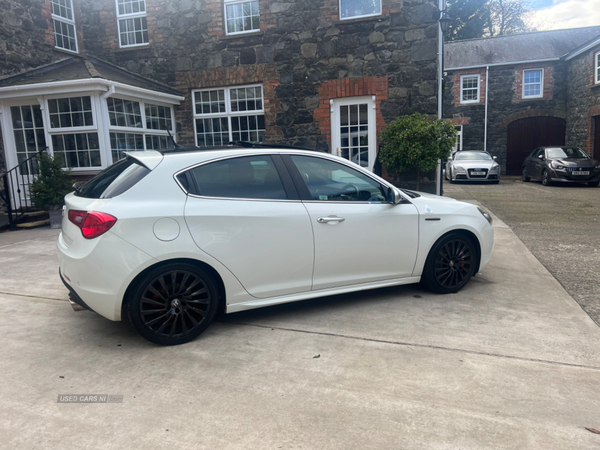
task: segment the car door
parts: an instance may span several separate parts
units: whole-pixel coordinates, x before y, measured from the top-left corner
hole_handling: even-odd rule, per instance
[[[296,184],[298,191],[309,214],[314,235],[315,257],[312,289],[316,290],[412,276],[418,249],[418,213],[416,207],[409,202],[395,205],[388,201],[390,189],[360,170],[354,169],[352,163],[347,164],[316,156],[298,155],[283,155],[284,159]]]
[[[311,287],[314,255],[313,250],[313,235],[309,217],[279,156],[264,155],[259,155],[228,158],[206,163],[188,170],[185,174],[194,192],[188,196],[185,208],[185,219],[194,241],[199,248],[224,264],[241,283],[251,296],[263,298],[310,291]],[[277,165],[284,170],[279,171]]]
[[[536,147],[526,158],[523,164],[526,170],[527,176],[531,177],[533,173],[533,164],[534,158],[538,151]]]
[[[539,148],[532,159],[532,177],[536,179],[541,179],[541,175],[543,168],[544,162],[540,156],[545,157],[545,148]]]

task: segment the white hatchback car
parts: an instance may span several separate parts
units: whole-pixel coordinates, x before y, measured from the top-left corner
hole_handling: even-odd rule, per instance
[[[489,262],[494,246],[490,215],[473,205],[437,196],[400,190],[352,162],[331,155],[309,151],[263,148],[184,152],[133,152],[67,196],[58,248],[61,278],[68,288],[73,306],[88,308],[115,322],[128,316],[137,331],[148,340],[163,345],[180,344],[194,339],[207,328],[219,310],[228,313],[317,297],[422,281],[438,294],[456,292]]]

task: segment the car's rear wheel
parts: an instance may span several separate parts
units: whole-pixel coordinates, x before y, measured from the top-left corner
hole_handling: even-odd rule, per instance
[[[524,182],[528,182],[530,181],[530,177],[528,176],[527,175],[526,169],[527,168],[523,167],[522,172],[522,181]]]
[[[152,342],[163,345],[176,345],[188,342],[199,336],[210,324],[214,318],[218,308],[219,299],[216,284],[211,276],[202,269],[191,264],[179,263],[174,263],[159,267],[149,272],[137,285],[129,302],[129,317],[134,327],[143,337]]]
[[[588,182],[588,186],[591,187],[598,187],[600,183],[600,181],[595,181],[593,182]]]
[[[541,184],[545,186],[550,186],[551,184],[551,182],[548,170],[544,170],[542,173],[541,180]]]
[[[473,275],[475,270],[477,254],[476,248],[470,238],[463,234],[454,232],[445,236],[436,243],[432,248],[427,258],[423,273],[422,280],[426,286],[436,293],[444,294],[457,292],[465,286]]]

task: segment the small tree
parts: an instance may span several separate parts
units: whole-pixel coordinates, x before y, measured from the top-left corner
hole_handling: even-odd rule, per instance
[[[430,171],[436,168],[439,160],[444,160],[448,158],[452,148],[456,141],[456,131],[453,125],[447,121],[440,119],[432,121],[425,115],[416,113],[400,117],[388,125],[381,135],[382,145],[379,155],[379,159],[389,173],[396,179],[399,173],[417,169],[417,191],[420,187],[420,171]]]
[[[31,184],[30,189],[30,193],[34,206],[41,209],[48,210],[59,209],[64,203],[64,196],[72,191],[72,182],[69,177],[70,170],[63,170],[62,165],[59,159],[52,156],[43,151],[38,157],[38,162],[40,170],[40,174]]]

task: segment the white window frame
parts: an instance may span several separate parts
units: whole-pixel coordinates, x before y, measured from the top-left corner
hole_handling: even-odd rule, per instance
[[[539,68],[537,69],[524,69],[522,73],[522,98],[525,99],[543,98],[544,90],[544,68]],[[540,95],[525,95],[525,85],[526,87],[525,78],[525,74],[528,72],[540,72]],[[535,85],[539,83],[529,83],[526,85]]]
[[[481,78],[481,74],[464,74],[466,75],[461,75],[460,80],[460,104],[472,104],[480,102]],[[476,99],[472,100],[463,100],[463,91],[464,93],[463,82],[464,78],[468,78],[466,77],[470,78],[477,77],[477,94]]]
[[[214,87],[205,89],[192,90],[192,97],[193,118],[194,126],[194,137],[195,145],[198,146],[197,119],[214,118],[227,118],[229,123],[228,122],[229,141],[233,141],[233,132],[230,119],[233,117],[247,116],[252,115],[265,115],[264,87],[261,83],[256,84]],[[231,111],[231,104],[230,89],[255,88],[260,86],[261,90],[262,109],[249,111]],[[225,105],[225,113],[214,113],[200,114],[196,113],[196,103],[195,99],[197,94],[204,92],[214,91],[217,90],[225,90],[225,95],[224,99]],[[266,130],[266,123],[265,125],[265,132]]]
[[[112,151],[110,137],[110,133],[138,134],[143,136],[143,140],[144,150],[148,150],[146,140],[146,136],[162,136],[169,137],[169,132],[176,142],[174,109],[172,104],[143,99],[119,94],[115,94],[103,100],[104,104],[101,106],[106,109],[107,138],[107,150],[108,154],[107,159],[108,165],[113,164]],[[133,101],[139,103],[140,107],[141,119],[143,127],[127,127],[112,125],[110,121],[110,113],[108,107],[108,99],[111,98]],[[162,106],[169,108],[171,117],[171,130],[162,130],[147,128],[146,115],[145,110],[146,104]],[[131,150],[134,152],[143,150]]]
[[[223,5],[223,11],[224,23],[225,31],[226,35],[236,35],[261,32],[260,27],[256,29],[242,31],[234,32],[229,32],[227,24],[228,20],[227,15],[227,5],[242,3],[248,3],[254,1],[258,2],[258,0],[224,0]],[[260,19],[260,3],[259,5],[259,21]]]
[[[596,52],[594,56],[594,76],[595,84],[600,84],[600,52]]]
[[[147,23],[147,2],[148,1],[144,0],[144,11],[142,12],[131,13],[119,14],[119,4],[118,0],[115,0],[116,15],[117,21],[117,28],[118,36],[119,48],[129,48],[140,47],[149,45],[149,32],[147,29],[148,37],[148,42],[136,44],[123,45],[121,41],[121,20],[140,18],[146,18],[146,25]]]
[[[382,15],[383,6],[382,4],[383,0],[378,0],[379,2],[379,12],[377,13],[370,14],[366,15],[354,16],[350,17],[342,18],[342,0],[339,0],[338,5],[339,19],[342,20],[350,20],[363,18],[370,17],[378,16]]]
[[[75,21],[75,10],[73,6],[73,0],[66,0],[70,3],[70,7],[72,14],[72,19],[67,18],[53,13],[52,3],[50,4],[52,13],[51,12],[51,17],[53,21],[53,36],[55,40],[55,48],[68,52],[78,54],[78,46],[77,31]],[[69,25],[73,26],[75,46],[75,51],[62,47],[56,46],[56,30],[54,26],[54,20],[58,21],[63,22]]]

